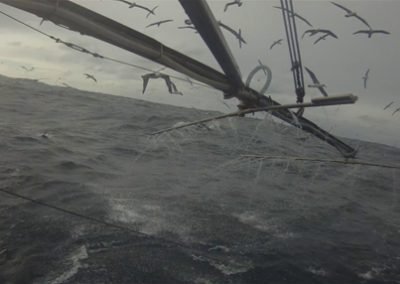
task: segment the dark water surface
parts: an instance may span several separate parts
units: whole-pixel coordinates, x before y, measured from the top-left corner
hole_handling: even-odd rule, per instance
[[[208,124],[210,130],[193,127],[150,138],[147,133],[174,125],[210,116],[217,113],[151,103],[132,99],[44,85],[30,81],[0,77],[0,188],[84,215],[144,233],[147,237],[92,222],[1,193],[0,198],[0,283],[311,283],[400,283],[400,222],[399,189],[400,171],[385,168],[289,160],[252,160],[241,158],[241,154],[262,154],[276,156],[301,156],[323,158],[340,158],[335,149],[300,131],[265,119],[232,118]],[[361,146],[360,159],[383,163],[399,163],[400,149],[378,144],[359,141],[348,141],[353,147]],[[48,139],[40,136],[47,131]]]

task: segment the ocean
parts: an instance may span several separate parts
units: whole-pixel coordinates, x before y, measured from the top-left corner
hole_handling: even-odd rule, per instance
[[[211,122],[204,127],[192,127],[154,136],[148,133],[182,123],[220,114],[216,112],[147,102],[143,100],[82,91],[72,88],[47,85],[33,80],[0,77],[0,189],[33,199],[69,211],[63,212],[0,192],[0,283],[195,283],[200,284],[223,283],[400,283],[400,170],[369,166],[275,159],[251,159],[240,156],[249,154],[337,159],[341,158],[339,153],[329,145],[293,127],[276,122],[267,114],[264,119],[232,118]],[[388,164],[399,164],[400,149],[385,145],[342,138],[352,146],[361,148],[358,156],[359,160]],[[84,215],[92,220],[82,218],[67,212]]]

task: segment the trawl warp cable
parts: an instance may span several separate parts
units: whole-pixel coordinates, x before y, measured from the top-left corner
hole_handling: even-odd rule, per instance
[[[129,66],[135,68],[155,73],[158,72],[147,68],[115,59],[104,56],[97,53],[92,52],[83,47],[80,46],[72,43],[66,42],[60,39],[50,35],[35,28],[1,11],[0,12],[0,13],[8,17],[37,32],[53,40],[57,43],[61,43],[70,48],[83,53],[89,54],[97,58],[102,59],[108,60],[113,62]],[[191,82],[194,84],[204,87],[212,89],[214,89],[214,88],[207,85],[198,83],[196,82]],[[186,82],[188,82],[187,79],[182,78],[170,75],[168,75],[172,78]],[[163,52],[161,48],[160,55],[161,58]]]
[[[78,213],[65,209],[34,199],[0,188],[0,192],[37,204],[46,207],[77,217],[81,218],[100,224],[110,227],[112,227],[132,233],[139,236],[148,238],[160,241],[164,243],[173,244],[179,247],[187,249],[193,254],[199,255],[207,259],[218,262],[228,264],[227,262],[212,256],[208,255],[209,253],[205,250],[200,248],[196,248],[184,243],[178,241],[170,240],[166,240],[166,239],[150,235],[122,226],[97,219]]]

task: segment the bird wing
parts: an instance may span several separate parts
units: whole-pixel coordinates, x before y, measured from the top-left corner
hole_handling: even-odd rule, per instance
[[[168,88],[169,93],[172,93],[172,83],[169,76],[167,75],[163,74],[159,76],[164,79]]]
[[[155,15],[154,10],[160,6],[157,6],[155,7],[150,11],[149,12],[147,16],[146,15],[146,20],[149,16],[150,15],[152,14]]]
[[[400,111],[400,108],[396,109],[392,114],[392,117],[396,112]]]
[[[366,89],[367,85],[366,86],[367,82],[367,78],[365,78],[364,81],[364,89]]]
[[[149,8],[136,4],[133,6],[147,11],[151,13],[152,12]]]
[[[369,77],[368,76],[370,69],[368,69],[365,75],[365,77]]]
[[[273,6],[273,8],[275,8],[283,10],[290,13],[291,15],[292,13],[292,12],[287,10],[287,9],[280,7],[277,6]]]
[[[142,76],[143,80],[143,89],[142,94],[144,94],[150,78],[149,74],[144,75]]]
[[[196,30],[196,28],[191,26],[185,26],[183,27],[178,27],[178,29],[192,29]]]
[[[131,5],[131,3],[127,1],[121,0],[117,0],[115,1],[121,2],[126,4]]]
[[[320,41],[321,40],[328,36],[328,34],[325,35],[320,37],[314,42],[314,45]]]
[[[220,22],[219,21],[218,25],[223,28],[224,28],[236,36],[238,36],[238,33],[234,30],[226,25]]]
[[[310,30],[307,30],[303,33],[302,40],[307,33],[312,33],[310,34],[315,33],[316,30],[314,29]]]
[[[320,32],[322,32],[326,33],[331,36],[337,39],[339,38],[334,34],[334,33],[329,30],[320,30]]]
[[[328,95],[324,89],[323,87],[320,87],[318,88],[323,95],[323,96],[328,97]]]
[[[374,30],[373,33],[377,33],[390,34],[389,32],[382,30]]]
[[[314,84],[319,84],[319,82],[315,75],[311,70],[306,67],[305,68],[306,70],[309,74]]]
[[[97,80],[92,76],[91,78],[97,83]]]
[[[383,110],[385,110],[390,107],[393,103],[392,101],[391,103],[386,106]]]
[[[310,27],[313,27],[305,18],[297,14],[295,14],[295,16],[307,23]]]
[[[270,50],[278,43],[274,42],[270,47]]]
[[[161,24],[169,22],[172,22],[174,20],[165,20],[158,22]]]
[[[157,25],[161,22],[155,22],[157,23],[153,23],[145,27],[147,28],[151,26]]]
[[[370,31],[366,30],[359,30],[361,31],[354,32],[353,35],[356,34],[361,34],[362,33],[369,34]]]
[[[333,2],[331,2],[331,3],[340,8],[344,10],[349,13],[352,13],[352,11],[348,9],[343,6]]]
[[[232,3],[228,3],[225,5],[224,12],[226,12],[229,6],[235,4],[235,2],[230,2]]]
[[[365,20],[359,16],[357,15],[354,16],[361,21],[370,28],[371,28],[370,25],[365,21],[367,20]]]

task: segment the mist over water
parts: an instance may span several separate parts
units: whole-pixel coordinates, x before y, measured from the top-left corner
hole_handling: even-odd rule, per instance
[[[151,137],[148,133],[178,124],[212,116],[219,113],[152,103],[128,98],[47,85],[29,80],[0,77],[0,188],[106,222],[119,225],[149,235],[142,236],[92,222],[0,193],[0,283],[399,283],[400,240],[399,170],[365,166],[273,159],[255,160],[239,156],[249,154],[340,159],[340,154],[329,145],[297,129],[273,122],[269,114],[263,119],[233,118],[207,123],[208,129],[195,126]],[[344,139],[353,147],[361,147],[358,159],[382,164],[399,163],[400,149],[380,144]],[[183,246],[168,241],[181,242]]]

